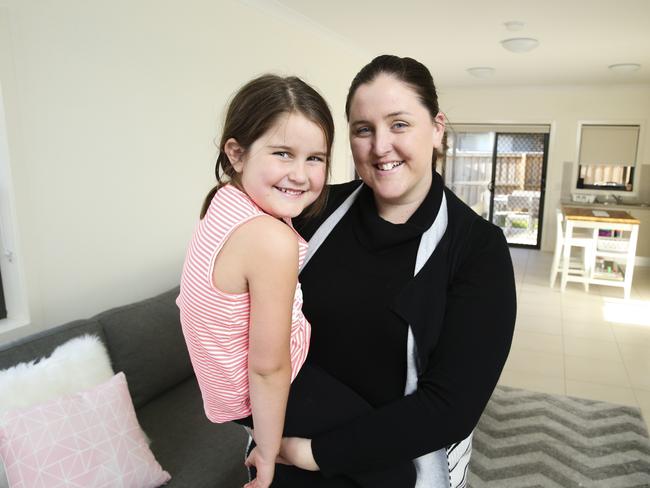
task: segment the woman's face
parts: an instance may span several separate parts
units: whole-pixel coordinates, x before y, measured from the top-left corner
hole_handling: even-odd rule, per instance
[[[444,129],[444,116],[439,114],[433,119],[412,88],[389,74],[381,74],[371,82],[359,86],[351,101],[350,110],[350,144],[357,172],[366,185],[372,188],[380,215],[400,207],[416,209],[427,195],[432,179],[432,157],[434,148],[440,148]]]

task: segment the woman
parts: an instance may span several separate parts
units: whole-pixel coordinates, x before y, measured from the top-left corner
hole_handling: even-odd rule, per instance
[[[473,430],[497,382],[510,348],[516,312],[516,298],[511,259],[501,230],[478,216],[448,190],[434,169],[445,128],[445,118],[439,110],[434,82],[427,68],[413,59],[384,55],[376,58],[359,72],[351,84],[346,103],[351,147],[357,172],[363,181],[331,186],[327,208],[319,219],[306,222],[299,230],[311,245],[300,278],[304,295],[304,311],[312,326],[312,339],[308,362],[321,368],[364,398],[374,408],[353,420],[310,439],[284,438],[281,456],[294,466],[278,468],[277,486],[351,486],[348,473],[368,472],[413,459],[417,473],[417,487],[465,486]]]

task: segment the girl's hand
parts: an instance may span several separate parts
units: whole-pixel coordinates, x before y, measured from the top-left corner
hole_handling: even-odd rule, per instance
[[[273,480],[275,465],[275,459],[270,460],[264,460],[259,454],[256,446],[250,453],[245,462],[246,467],[254,466],[256,469],[256,478],[242,487],[244,488],[268,488]]]
[[[319,467],[314,459],[311,447],[311,439],[300,438],[296,437],[284,437],[282,440],[278,462],[282,462],[285,464],[291,464],[301,469],[312,471],[319,471]]]

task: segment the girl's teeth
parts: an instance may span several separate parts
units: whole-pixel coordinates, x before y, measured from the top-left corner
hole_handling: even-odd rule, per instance
[[[281,191],[288,194],[293,195],[298,195],[302,193],[302,192],[298,190],[294,190],[282,188],[277,188]]]

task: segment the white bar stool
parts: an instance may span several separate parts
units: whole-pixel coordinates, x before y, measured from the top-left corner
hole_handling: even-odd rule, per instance
[[[568,254],[569,258],[569,264],[567,270],[568,277],[563,276],[562,283],[564,287],[568,278],[571,277],[570,281],[578,281],[582,282],[586,291],[589,291],[589,281],[591,269],[595,258],[595,241],[593,232],[589,231],[585,232],[581,232],[576,229],[572,232],[571,238],[566,238],[564,227],[564,216],[559,208],[556,212],[557,223],[556,242],[550,276],[549,287],[554,287],[555,281],[558,273],[564,271],[564,256]],[[582,260],[570,258],[571,252],[571,248],[565,253],[565,246],[580,248],[582,249]]]

